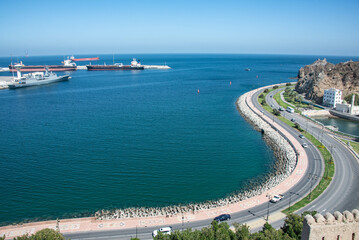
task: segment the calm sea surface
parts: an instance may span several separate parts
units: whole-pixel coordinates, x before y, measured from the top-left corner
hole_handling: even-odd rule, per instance
[[[161,206],[202,201],[224,197],[236,190],[240,190],[248,181],[270,171],[274,158],[272,151],[266,146],[260,135],[238,113],[235,102],[238,97],[249,90],[265,85],[292,81],[288,77],[295,77],[299,68],[316,60],[319,56],[234,55],[115,55],[115,62],[130,63],[132,57],[137,57],[145,64],[168,64],[173,69],[165,70],[90,72],[83,70],[71,72],[72,80],[44,86],[0,91],[0,141],[0,225],[17,221],[77,216],[94,212],[100,209],[121,208],[135,206]],[[60,64],[64,56],[20,57],[24,64]],[[111,64],[113,55],[99,55],[101,63]],[[335,63],[352,59],[348,57],[327,57],[328,61]],[[0,67],[5,67],[11,62],[11,58],[0,58]],[[252,71],[243,71],[248,67]]]

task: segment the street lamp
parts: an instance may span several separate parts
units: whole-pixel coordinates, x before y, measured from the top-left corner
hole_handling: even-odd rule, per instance
[[[312,187],[313,183],[313,180],[316,180],[318,176],[315,174],[309,174],[309,175],[308,179],[309,178],[311,182],[310,192],[309,196],[309,200],[311,200],[311,195],[312,189],[313,185]]]
[[[183,233],[184,220],[184,214],[182,212],[182,231]]]
[[[270,201],[269,201],[271,198],[269,194],[267,193],[268,202],[267,211],[267,216],[266,221],[268,224],[269,216],[269,207]]]
[[[292,192],[290,192],[289,206],[289,210],[290,212],[291,204],[291,198]]]

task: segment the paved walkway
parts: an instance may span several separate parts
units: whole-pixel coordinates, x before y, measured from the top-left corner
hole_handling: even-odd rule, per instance
[[[7,240],[27,233],[32,234],[44,228],[59,229],[61,233],[80,232],[108,230],[114,230],[150,226],[158,226],[180,224],[182,223],[182,214],[176,216],[166,217],[162,216],[141,218],[107,220],[97,220],[93,217],[72,219],[64,219],[57,222],[56,220],[30,223],[19,225],[13,225],[0,227],[0,236],[5,235]],[[268,202],[267,194],[271,196],[279,193],[283,193],[287,191],[304,177],[308,164],[308,159],[306,153],[299,142],[290,134],[280,126],[274,122],[273,125],[289,139],[298,151],[299,155],[297,166],[291,175],[277,186],[262,194],[237,203],[231,204],[213,209],[197,211],[196,213],[187,213],[183,215],[186,222],[203,220],[208,219],[213,219],[214,217],[223,213],[233,213],[245,210],[254,206]],[[263,87],[252,91],[245,94],[247,103],[252,110],[262,117],[261,112],[255,108],[251,100],[252,95]],[[264,225],[264,221],[260,220],[249,222],[249,225],[253,228]],[[284,216],[279,212],[270,215],[270,222],[277,220]],[[263,118],[269,122],[273,120],[264,115]]]

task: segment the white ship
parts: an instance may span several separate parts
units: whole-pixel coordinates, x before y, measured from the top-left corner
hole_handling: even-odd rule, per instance
[[[55,82],[64,81],[68,80],[70,77],[69,75],[57,76],[57,74],[50,72],[48,72],[48,68],[46,68],[46,72],[37,72],[21,75],[21,66],[22,65],[18,64],[14,66],[16,68],[17,72],[17,77],[14,77],[12,81],[8,86],[11,89],[19,88],[24,87],[35,86],[53,83]]]

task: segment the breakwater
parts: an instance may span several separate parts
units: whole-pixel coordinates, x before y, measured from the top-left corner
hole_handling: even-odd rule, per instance
[[[152,217],[157,216],[163,216],[170,217],[186,213],[195,213],[198,211],[216,208],[236,203],[249,198],[263,193],[276,186],[289,176],[295,168],[297,161],[297,156],[295,151],[292,146],[283,135],[274,128],[270,123],[266,121],[258,114],[252,110],[248,102],[247,102],[253,91],[245,94],[238,98],[236,104],[239,112],[247,121],[253,125],[255,129],[263,133],[263,137],[266,142],[273,150],[277,159],[272,172],[261,178],[250,182],[247,188],[231,195],[225,198],[198,203],[195,203],[183,205],[178,205],[163,207],[153,207],[149,208],[145,207],[107,210],[96,211],[95,216],[97,220],[121,219],[126,218]]]

